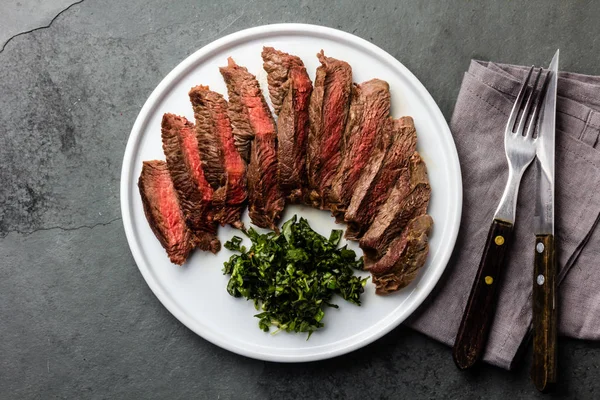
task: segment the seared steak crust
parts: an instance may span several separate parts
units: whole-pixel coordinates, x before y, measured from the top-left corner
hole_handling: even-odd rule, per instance
[[[304,68],[304,64],[299,57],[277,50],[272,47],[264,47],[261,54],[263,61],[263,67],[267,73],[267,79],[269,92],[275,113],[279,116],[285,97],[289,91],[290,79],[290,71],[295,68]]]
[[[209,109],[207,107],[199,106],[200,100],[190,92],[190,97],[194,111],[195,123],[197,139],[199,144],[199,149],[202,161],[202,166],[206,179],[214,190],[216,190],[225,185],[226,177],[223,160],[223,149],[219,142],[219,138],[215,131],[215,125]],[[207,89],[207,87],[200,87]]]
[[[278,232],[277,223],[283,210],[285,202],[277,184],[276,168],[277,162],[275,147],[275,135],[257,135],[252,148],[250,165],[248,169],[249,213],[252,223],[260,227],[272,229]]]
[[[263,66],[267,74],[270,97],[276,114],[278,114],[277,131],[278,182],[283,193],[292,203],[301,200],[303,196],[303,191],[307,184],[306,169],[306,142],[308,134],[308,109],[310,97],[312,90],[312,84],[303,63],[300,58],[277,50],[271,47],[264,47],[262,52]]]
[[[261,109],[268,108],[263,96],[259,85],[255,77],[244,67],[237,65],[231,57],[228,60],[228,66],[219,68],[221,73],[227,86],[229,101],[229,116],[233,130],[234,142],[243,160],[247,163],[250,161],[250,151],[253,139],[256,133],[251,123],[254,114],[258,113],[262,113]],[[271,117],[271,122],[265,121],[266,124],[273,123]]]

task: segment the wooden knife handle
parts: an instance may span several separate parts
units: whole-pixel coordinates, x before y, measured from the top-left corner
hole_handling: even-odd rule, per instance
[[[533,314],[533,361],[531,371],[531,378],[538,390],[545,392],[552,390],[556,382],[557,368],[557,314],[556,291],[556,277],[557,273],[556,264],[554,235],[536,235],[532,298]]]
[[[459,369],[466,369],[471,367],[480,359],[484,349],[495,310],[497,288],[499,284],[501,270],[503,269],[505,257],[512,238],[513,224],[500,220],[494,219],[490,228],[481,261],[468,300],[457,335],[453,349],[453,359]]]

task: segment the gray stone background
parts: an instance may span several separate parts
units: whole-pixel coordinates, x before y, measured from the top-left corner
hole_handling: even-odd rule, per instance
[[[128,248],[120,218],[119,181],[122,158],[132,124],[150,92],[171,69],[191,53],[215,39],[243,28],[278,22],[305,22],[338,28],[366,38],[401,60],[426,86],[449,119],[464,71],[472,57],[503,62],[546,65],[557,47],[561,48],[561,69],[600,75],[600,3],[592,1],[424,1],[246,1],[82,0],[3,0],[0,4],[0,316],[0,399],[37,398],[190,398],[213,399],[508,398],[540,397],[528,379],[530,352],[512,373],[487,366],[473,373],[460,372],[454,367],[449,349],[403,327],[362,350],[325,362],[291,365],[255,361],[227,352],[201,339],[178,322],[154,297],[139,273]],[[598,398],[600,344],[560,339],[560,386],[557,397]]]

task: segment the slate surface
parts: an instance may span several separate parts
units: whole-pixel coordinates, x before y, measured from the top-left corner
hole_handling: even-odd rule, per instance
[[[453,365],[449,349],[402,327],[362,350],[332,360],[309,364],[285,365],[255,361],[226,352],[196,336],[168,313],[146,286],[130,254],[120,220],[119,177],[124,149],[133,121],[150,92],[171,69],[192,52],[215,39],[243,28],[278,22],[305,22],[335,27],[367,38],[402,61],[426,86],[449,119],[463,73],[472,57],[512,63],[545,65],[557,47],[561,48],[562,69],[599,75],[600,3],[589,1],[567,2],[535,0],[521,4],[491,1],[376,1],[297,2],[223,0],[217,3],[188,0],[169,3],[157,0],[84,0],[65,10],[73,1],[20,0],[0,4],[0,57],[0,375],[0,398],[166,398],[243,399],[478,398],[539,397],[528,378],[529,356],[513,373],[485,366],[475,373],[460,373]],[[557,398],[595,398],[599,387],[600,344],[560,340],[561,384]]]

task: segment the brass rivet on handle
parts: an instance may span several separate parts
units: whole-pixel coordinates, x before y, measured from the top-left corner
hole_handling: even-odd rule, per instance
[[[494,279],[490,276],[486,276],[484,279],[486,284],[489,285],[491,285],[492,284]]]
[[[495,244],[499,246],[503,245],[505,240],[504,241],[504,237],[500,235],[499,235],[495,237]]]

